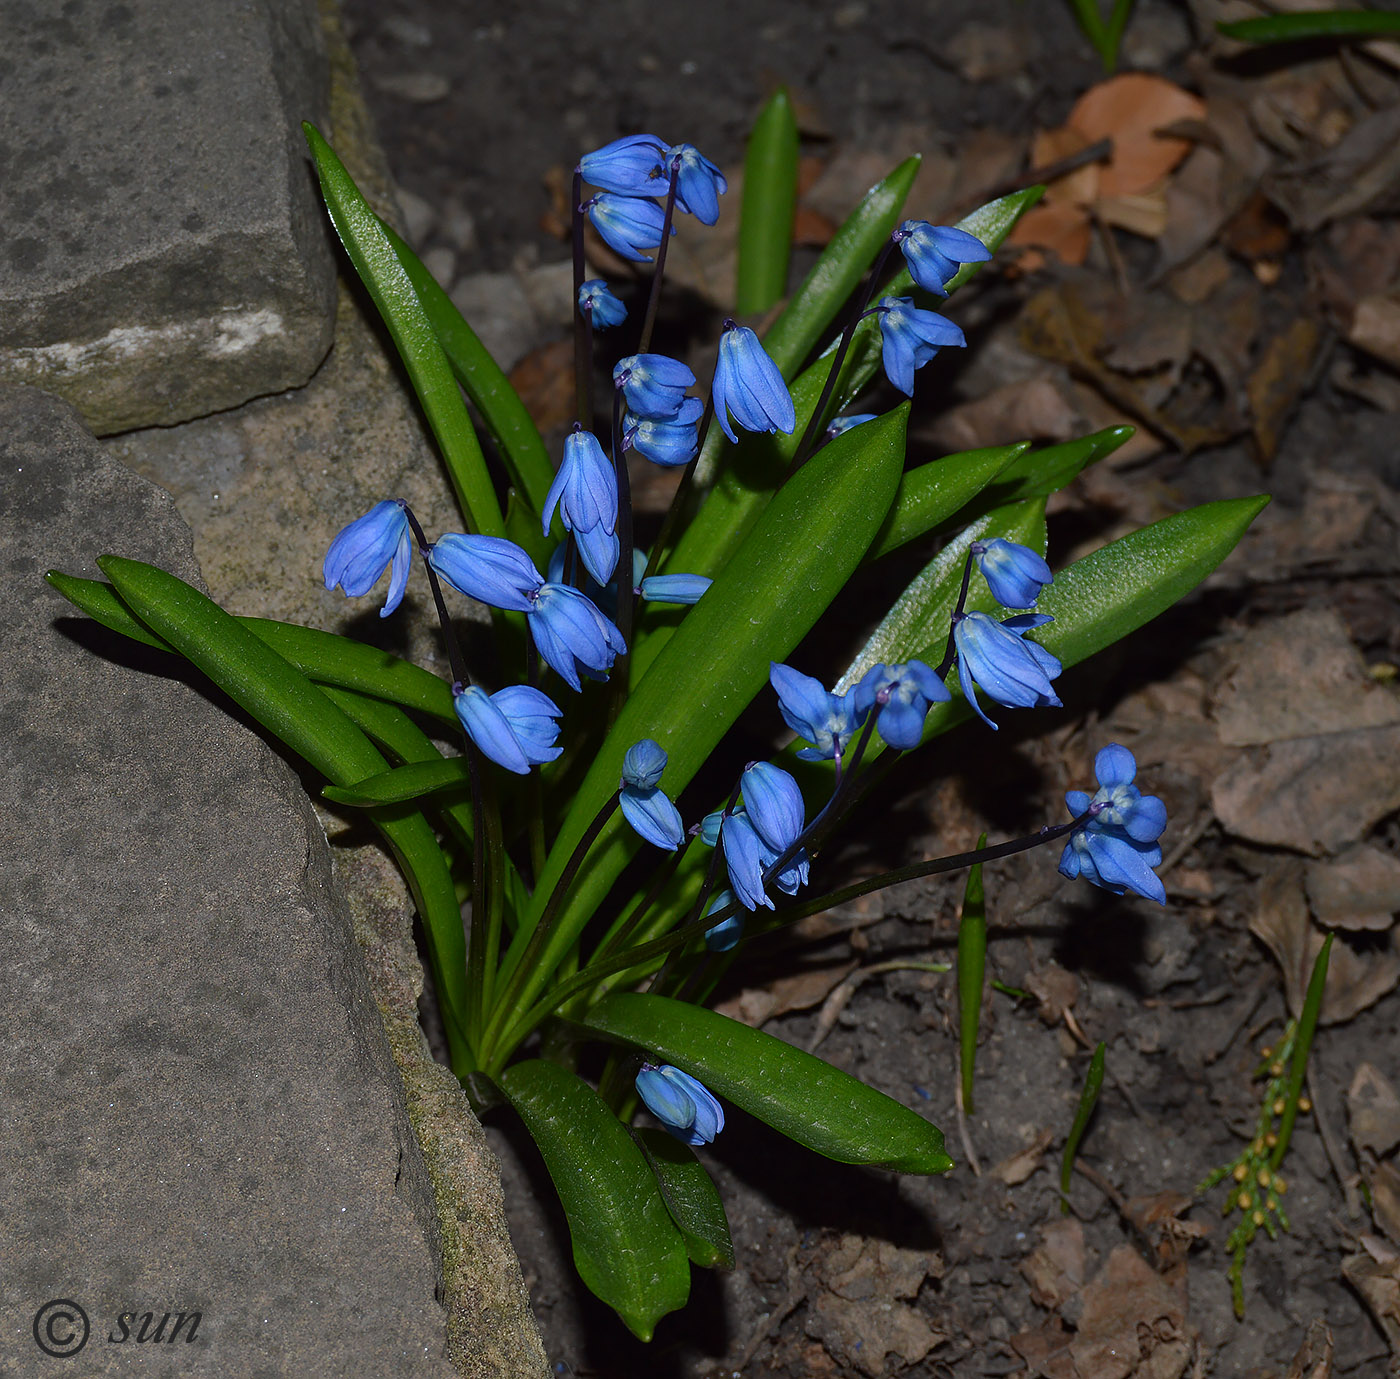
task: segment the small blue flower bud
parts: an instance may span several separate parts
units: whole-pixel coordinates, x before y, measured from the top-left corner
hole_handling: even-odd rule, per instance
[[[527,774],[531,766],[557,759],[562,750],[554,745],[559,732],[558,719],[562,712],[547,696],[532,687],[521,685],[508,687],[491,696],[476,686],[465,687],[454,696],[454,710],[468,736],[489,759],[517,774]]]
[[[585,282],[580,286],[577,299],[580,312],[589,320],[594,330],[600,331],[620,324],[627,318],[626,306],[613,294],[603,279],[593,279]]]
[[[636,1091],[650,1111],[673,1136],[692,1146],[711,1143],[724,1127],[725,1119],[721,1104],[699,1081],[673,1066],[644,1063],[635,1080]]]
[[[795,841],[805,827],[805,806],[800,789],[791,774],[767,762],[754,762],[743,771],[741,786],[746,811],[759,837],[773,852],[775,858]]]
[[[824,760],[843,755],[866,714],[857,714],[854,689],[843,696],[829,692],[815,679],[779,663],[770,662],[770,682],[778,695],[780,711],[786,723],[799,737],[814,745],[797,751],[800,760]]]
[[[955,276],[961,264],[988,261],[992,256],[990,250],[975,236],[953,227],[935,226],[926,221],[906,219],[891,236],[903,252],[911,277],[922,289],[939,296],[946,296],[946,283]]]
[[[871,420],[877,419],[878,414],[870,413],[864,413],[835,417],[826,428],[826,433],[830,438],[834,438],[855,427]]]
[[[1048,565],[1041,556],[1029,547],[1000,538],[993,538],[986,541],[974,541],[969,548],[994,597],[999,603],[1010,608],[1029,608],[1035,604],[1042,589],[1053,581],[1053,575]]]
[[[581,687],[579,669],[591,679],[605,679],[616,657],[627,649],[619,629],[582,593],[568,585],[543,583],[527,611],[527,623],[541,657],[577,692]]]
[[[658,138],[647,133],[622,137],[581,157],[578,168],[586,182],[607,191],[631,197],[656,195],[659,187],[664,191],[662,163],[667,146]]]
[[[960,685],[969,705],[992,729],[997,727],[981,708],[974,690],[979,686],[992,700],[1013,707],[1058,707],[1062,704],[1049,684],[1062,670],[1060,662],[1037,644],[1023,639],[1026,631],[1049,620],[1048,615],[1023,615],[998,622],[982,612],[969,612],[954,617],[954,635]]]
[[[726,319],[720,341],[718,359],[712,387],[712,399],[716,418],[732,443],[738,440],[731,419],[744,429],[755,432],[791,434],[795,427],[795,409],[790,392],[778,369],[753,331]]]
[[[542,519],[543,532],[547,536],[555,510],[559,506],[564,528],[575,536],[586,570],[601,585],[606,585],[611,578],[619,553],[619,541],[615,533],[618,511],[618,490],[615,470],[595,436],[577,426],[566,438],[564,458],[547,494]]]
[[[722,952],[732,950],[742,936],[745,925],[743,913],[736,912],[706,931],[704,936],[707,949],[713,952]],[[708,906],[705,913],[707,917],[734,904],[736,899],[728,889],[722,889]]]
[[[654,602],[682,605],[694,605],[714,582],[707,576],[679,573],[671,575],[646,577],[641,582],[639,591],[642,598]]]
[[[663,210],[652,200],[603,192],[589,199],[583,206],[591,223],[610,248],[624,258],[638,262],[650,262],[652,257],[640,250],[659,246],[666,221]],[[673,225],[670,233],[676,233]]]
[[[686,401],[685,392],[696,381],[693,372],[680,361],[658,354],[640,354],[622,358],[613,369],[614,386],[622,390],[628,409],[639,418],[666,420],[678,418]]]
[[[877,665],[868,670],[853,691],[856,710],[861,722],[872,709],[878,709],[876,727],[885,742],[896,749],[909,750],[919,745],[925,720],[932,703],[949,701],[950,693],[929,667],[921,661],[913,660],[905,664]]]
[[[698,448],[697,425],[705,409],[699,398],[684,397],[674,418],[662,419],[641,417],[629,412],[625,414],[623,424],[623,449],[635,451],[651,462],[668,467],[675,467],[687,464],[696,456]]]
[[[405,590],[411,563],[410,530],[404,503],[398,500],[385,500],[342,529],[332,541],[323,562],[323,576],[326,589],[330,591],[339,584],[347,597],[359,597],[369,592],[387,568],[392,567],[389,589],[380,617],[387,617],[399,606]]]
[[[712,848],[717,846],[720,838],[722,825],[725,815],[723,810],[716,810],[704,816],[699,827],[699,833],[703,843]]]
[[[1164,905],[1166,892],[1154,869],[1161,864],[1162,854],[1157,841],[1166,823],[1166,809],[1159,797],[1142,795],[1132,783],[1137,765],[1130,750],[1112,743],[1097,754],[1094,767],[1101,787],[1092,799],[1083,791],[1067,791],[1066,804],[1076,818],[1090,812],[1091,817],[1071,833],[1059,863],[1059,871],[1069,879],[1080,877],[1120,895],[1128,890]]]
[[[719,215],[718,195],[727,191],[727,182],[721,171],[692,145],[683,143],[671,147],[665,151],[662,176],[668,178],[672,167],[679,163],[676,204],[705,225],[715,225]],[[653,188],[648,194],[656,194]]]
[[[447,533],[437,539],[429,553],[428,560],[435,572],[459,592],[495,607],[528,613],[543,580],[530,558],[522,548],[507,539],[478,534]]]
[[[667,763],[667,753],[654,739],[646,738],[632,745],[625,754],[622,771],[622,783],[638,789],[649,789],[658,785]]]
[[[913,393],[915,371],[933,358],[939,348],[946,346],[965,346],[966,340],[960,328],[936,313],[916,308],[912,298],[882,297],[877,305],[883,344],[882,359],[886,374],[891,384],[910,397]]]

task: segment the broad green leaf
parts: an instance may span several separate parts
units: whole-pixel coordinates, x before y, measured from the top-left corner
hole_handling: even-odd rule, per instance
[[[663,1130],[644,1128],[631,1131],[655,1176],[663,1199],[684,1240],[689,1258],[700,1267],[730,1270],[735,1266],[733,1247],[724,1206],[714,1182],[691,1148]]]
[[[361,730],[326,695],[239,621],[193,587],[155,566],[107,554],[97,560],[121,602],[162,640],[196,666],[260,724],[335,784],[345,784],[384,771],[386,761]],[[434,834],[421,814],[401,811],[371,816],[401,861],[429,936],[439,990],[443,992],[455,1070],[469,1071],[473,1058],[465,1043],[465,943],[454,886]]]
[[[1294,42],[1317,38],[1371,38],[1400,34],[1400,13],[1377,10],[1314,10],[1229,22],[1217,22],[1216,28],[1223,35],[1241,41],[1252,43]]]
[[[485,461],[451,368],[412,281],[386,231],[327,142],[310,123],[302,123],[330,216],[349,258],[388,327],[439,446],[464,517],[471,531],[503,536],[504,526]]]
[[[499,1084],[539,1148],[569,1224],[575,1267],[589,1289],[612,1308],[642,1341],[650,1340],[658,1319],[684,1305],[689,1295],[689,1264],[683,1240],[667,1209],[652,1171],[630,1134],[595,1091],[570,1071],[539,1059],[517,1063],[498,1078]]]
[[[436,759],[419,761],[370,777],[347,786],[328,786],[321,791],[324,797],[333,802],[356,807],[365,807],[404,802],[451,790],[461,791],[469,787],[470,780],[467,762],[464,758],[444,759],[435,753]]]
[[[765,105],[752,130],[746,152],[738,240],[736,284],[736,311],[745,316],[767,311],[785,292],[796,204],[799,142],[796,123],[787,91],[780,87]]]
[[[962,452],[927,463],[905,473],[901,480],[894,503],[866,558],[868,563],[941,526],[971,502],[1029,448],[1029,441],[1017,444]]]
[[[48,570],[45,575],[46,580],[80,610],[108,629],[155,649],[173,653],[173,648],[138,620],[118,597],[110,584],[75,576],[56,570]]]
[[[943,1173],[955,1166],[944,1150],[942,1133],[914,1111],[821,1060],[773,1036],[701,1007],[659,996],[615,992],[581,1016],[586,1028],[645,1050],[700,1080],[707,1088],[807,1148],[837,1161],[917,1174]]]
[[[838,437],[784,486],[716,581],[687,615],[633,690],[592,765],[555,840],[522,936],[532,927],[580,838],[617,786],[626,749],[643,738],[653,738],[670,754],[661,786],[674,798],[711,754],[736,718],[767,680],[769,660],[783,660],[814,625],[860,561],[893,499],[901,468],[907,407]],[[521,998],[520,1010],[529,1007],[637,846],[636,836],[616,818],[605,827],[564,904],[559,923]]]
[[[535,510],[536,526],[555,473],[536,425],[508,379],[448,295],[405,242],[386,224],[383,229],[411,282],[429,322],[453,372],[486,423],[515,484],[519,486]]]

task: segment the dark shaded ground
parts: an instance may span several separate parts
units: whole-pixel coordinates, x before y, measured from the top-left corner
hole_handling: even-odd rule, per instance
[[[1058,817],[1060,789],[1081,783],[1098,742],[1127,740],[1170,809],[1166,911],[1060,883],[1049,857],[1019,859],[988,875],[994,974],[1014,986],[1058,990],[1071,1006],[990,998],[969,1139],[985,1171],[1050,1134],[1022,1168],[971,1174],[955,1129],[956,1012],[950,977],[900,971],[866,981],[836,1020],[821,1053],[944,1126],[960,1168],[945,1181],[900,1180],[836,1166],[785,1146],[737,1112],[708,1157],[729,1207],[739,1266],[730,1276],[696,1275],[692,1305],[642,1348],[576,1284],[563,1227],[536,1155],[506,1127],[491,1127],[505,1164],[512,1224],[551,1357],[563,1374],[987,1375],[1025,1372],[1026,1333],[1107,1336],[1091,1292],[1036,1299],[1024,1271],[1047,1226],[1058,1226],[1057,1161],[1093,1043],[1106,1041],[1109,1075],[1084,1156],[1102,1184],[1076,1179],[1072,1196],[1085,1247],[1082,1283],[1106,1270],[1099,1296],[1135,1297],[1114,1250],[1128,1245],[1150,1260],[1163,1236],[1136,1232],[1115,1201],[1191,1190],[1212,1167],[1235,1156],[1259,1109],[1252,1069],[1286,1013],[1278,966],[1248,926],[1280,894],[1299,894],[1295,856],[1251,816],[1221,822],[1220,781],[1272,748],[1222,740],[1236,662],[1258,652],[1257,628],[1297,611],[1332,612],[1378,680],[1400,656],[1400,578],[1396,550],[1400,457],[1381,364],[1352,350],[1318,272],[1337,229],[1292,239],[1267,258],[1235,237],[1225,269],[1242,292],[1266,287],[1248,365],[1258,373],[1272,340],[1305,311],[1323,324],[1280,417],[1281,438],[1266,474],[1247,426],[1188,457],[1167,442],[1089,476],[1051,510],[1052,561],[1188,504],[1268,489],[1276,501],[1220,574],[1198,596],[1063,682],[1064,712],[1006,726],[994,745],[965,731],[936,757],[938,777],[906,769],[896,809],[852,841],[849,866],[874,869]],[[642,128],[693,142],[727,169],[739,165],[749,120],[776,80],[794,87],[814,155],[873,150],[887,166],[920,144],[957,162],[978,137],[1059,126],[1077,95],[1103,76],[1060,3],[847,3],[824,9],[772,0],[720,7],[539,3],[507,20],[486,4],[345,0],[369,99],[399,182],[431,210],[419,248],[452,251],[451,278],[563,259],[543,175],[595,145]],[[1184,1214],[1212,1231],[1182,1262],[1159,1257],[1186,1321],[1152,1310],[1126,1322],[1126,1348],[1044,1354],[1036,1373],[1098,1379],[1134,1374],[1283,1375],[1315,1317],[1332,1329],[1335,1374],[1387,1374],[1386,1339],[1340,1272],[1371,1220],[1359,1212],[1344,1095],[1363,1059],[1400,1083],[1400,1001],[1393,992],[1319,1034],[1313,1066],[1320,1111],[1340,1149],[1334,1168],[1312,1119],[1301,1121],[1286,1167],[1292,1233],[1253,1246],[1246,1269],[1246,1321],[1232,1317],[1217,1193]],[[1152,247],[1121,232],[1114,239],[1123,261],[979,282],[951,307],[974,348],[919,375],[917,443],[938,454],[941,410],[986,395],[1026,366],[1009,327],[1041,288],[1124,275],[1144,313],[1127,339],[1151,329]],[[949,956],[960,883],[906,885],[828,939],[744,973],[756,990],[801,969]],[[1192,86],[1197,32],[1184,5],[1144,0],[1129,29],[1124,64]],[[994,75],[975,81],[939,51],[972,20],[1001,30]],[[1393,959],[1387,930],[1351,935],[1359,981]],[[1378,805],[1351,838],[1394,856],[1398,820]],[[426,105],[393,93],[426,73],[448,79],[449,94]],[[768,1028],[805,1046],[817,1020],[811,1008],[778,1017]],[[1392,799],[1397,764],[1390,758],[1356,788]],[[871,1359],[883,1338],[918,1359]],[[1259,793],[1321,790],[1313,775]],[[1343,382],[1379,378],[1368,402]],[[1368,224],[1394,238],[1383,204]]]

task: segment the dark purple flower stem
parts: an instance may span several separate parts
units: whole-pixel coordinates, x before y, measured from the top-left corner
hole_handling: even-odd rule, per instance
[[[575,328],[574,333],[574,354],[577,420],[583,428],[591,431],[593,426],[592,381],[592,333],[591,316],[579,307],[579,293],[585,279],[584,226],[585,222],[582,201],[583,174],[576,168],[573,176],[572,191],[572,236],[573,282]]]
[[[661,233],[661,241],[657,251],[655,268],[637,352],[642,353],[648,352],[657,316],[665,265],[672,228],[679,176],[679,160],[673,157]]]
[[[943,658],[934,673],[939,680],[943,680],[952,668],[956,655],[956,647],[954,631],[957,619],[963,614],[970,584],[970,578],[975,557],[973,551],[969,547],[957,602],[950,619],[950,628]]]

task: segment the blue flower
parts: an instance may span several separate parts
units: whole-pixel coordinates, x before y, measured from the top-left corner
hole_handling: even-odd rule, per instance
[[[712,400],[716,418],[732,443],[738,440],[730,418],[747,431],[791,434],[795,427],[795,410],[791,395],[778,369],[753,331],[726,319],[720,341],[718,359],[712,387]]]
[[[668,755],[655,740],[648,738],[633,744],[624,755],[622,778],[624,784],[637,789],[649,789],[658,785],[667,763]]]
[[[722,818],[719,836],[733,893],[746,910],[753,910],[761,905],[771,909],[774,905],[764,886],[764,874],[777,860],[783,849],[774,848],[758,832],[744,808]],[[772,883],[786,894],[793,895],[808,882],[809,862],[805,849],[799,849]],[[706,833],[707,819],[702,826],[702,839]]]
[[[706,931],[704,937],[707,950],[714,952],[728,951],[734,947],[742,936],[745,925],[743,912],[735,912]],[[734,904],[736,899],[728,889],[721,889],[705,910],[706,917]]]
[[[773,852],[775,857],[788,848],[799,836],[805,826],[805,805],[800,789],[792,775],[767,762],[755,762],[748,765],[742,775],[741,787],[746,812],[760,838]]]
[[[726,816],[722,808],[704,816],[699,827],[699,834],[703,843],[712,848],[718,845],[723,821]]]
[[[670,575],[644,577],[638,589],[642,598],[651,602],[685,605],[693,605],[700,599],[713,582],[710,577],[692,574],[679,573]]]
[[[920,745],[925,718],[933,702],[947,702],[952,696],[930,667],[916,659],[907,663],[890,665],[878,664],[865,673],[852,692],[857,713],[862,722],[871,710],[878,707],[877,730],[888,745],[905,751]]]
[[[577,299],[580,312],[587,318],[595,330],[602,330],[618,325],[627,318],[627,308],[612,292],[603,279],[592,279],[580,285]]]
[[[547,537],[555,509],[559,507],[564,527],[575,536],[585,568],[600,585],[606,585],[611,578],[619,553],[619,540],[615,532],[618,513],[618,490],[615,470],[595,436],[575,424],[573,432],[566,437],[563,460],[546,496],[542,520],[543,532]]]
[[[639,418],[666,420],[678,418],[686,401],[685,392],[696,381],[693,372],[680,361],[658,354],[640,354],[622,358],[613,369],[614,386],[622,390],[628,409]]]
[[[998,727],[980,707],[974,689],[979,686],[996,702],[1013,707],[1058,707],[1062,704],[1049,684],[1062,670],[1060,661],[1036,643],[1024,640],[1024,632],[1051,620],[1047,614],[1025,614],[998,622],[982,612],[970,612],[955,616],[953,623],[960,684],[965,698],[977,714],[992,728]]]
[[[698,448],[697,424],[703,414],[704,406],[698,398],[685,397],[674,417],[664,419],[643,417],[627,412],[623,418],[623,450],[634,450],[653,463],[668,467],[685,465],[695,458]]]
[[[629,825],[646,841],[666,850],[675,850],[684,842],[685,832],[681,817],[673,802],[657,787],[667,761],[667,753],[653,739],[643,739],[628,749],[624,759],[619,800],[622,812]]]
[[[554,745],[559,732],[557,720],[563,712],[545,694],[529,686],[510,686],[491,696],[474,685],[462,689],[454,695],[454,710],[468,736],[489,759],[515,773],[527,774],[531,766],[555,760],[563,750]]]
[[[544,581],[524,549],[507,539],[477,534],[448,533],[438,538],[429,552],[428,560],[433,569],[450,585],[462,593],[498,608],[529,612]]]
[[[1042,589],[1053,581],[1053,575],[1048,565],[1041,556],[1029,547],[1000,538],[992,538],[986,541],[974,541],[969,548],[994,597],[1002,605],[1012,608],[1028,608],[1034,606]]]
[[[666,150],[663,176],[669,176],[670,170],[678,164],[677,205],[693,215],[704,225],[715,225],[719,215],[718,195],[727,191],[727,182],[721,171],[692,145],[681,143]]]
[[[799,750],[796,755],[800,760],[824,760],[843,755],[865,715],[857,714],[853,690],[841,696],[827,691],[819,681],[782,664],[770,662],[770,683],[778,695],[780,711],[786,723],[799,737],[814,745]]]
[[[953,227],[935,226],[926,221],[906,219],[891,236],[902,251],[911,276],[920,287],[938,296],[947,296],[945,283],[955,276],[961,264],[988,261],[992,256],[990,250],[974,235]]]
[[[825,430],[829,438],[834,438],[855,427],[871,420],[877,419],[878,414],[871,413],[867,414],[852,414],[833,418]]]
[[[576,692],[580,689],[579,667],[589,678],[604,679],[617,655],[625,653],[626,645],[618,628],[582,593],[568,585],[543,583],[527,611],[527,622],[540,655]]]
[[[1166,809],[1159,797],[1142,795],[1132,783],[1137,765],[1130,750],[1112,743],[1097,754],[1094,768],[1101,787],[1092,798],[1084,791],[1067,791],[1065,803],[1075,817],[1092,816],[1071,833],[1059,863],[1059,871],[1068,878],[1080,877],[1120,895],[1128,890],[1165,905],[1165,889],[1153,869],[1161,864],[1162,854],[1158,841],[1166,823]]]
[[[656,182],[662,175],[662,161],[666,146],[658,137],[647,134],[638,134],[621,138],[582,156],[577,167],[589,184],[607,191],[628,196],[651,196],[656,194]]]
[[[910,397],[913,393],[915,371],[933,358],[939,348],[946,346],[965,346],[966,340],[960,328],[936,313],[916,308],[912,298],[882,297],[877,305],[883,342],[882,358],[886,374],[891,384]]]
[[[673,1136],[692,1146],[711,1143],[724,1127],[725,1119],[721,1104],[699,1081],[673,1066],[644,1063],[635,1080],[636,1090],[650,1111]]]
[[[583,207],[597,232],[614,251],[624,258],[638,262],[651,262],[651,256],[640,251],[646,248],[654,248],[660,244],[665,221],[663,209],[652,200],[603,192],[589,199]]]
[[[323,561],[323,576],[327,591],[339,584],[347,597],[359,597],[369,592],[388,567],[392,566],[389,590],[379,617],[387,617],[398,607],[406,587],[411,562],[410,531],[404,503],[398,500],[385,500],[342,529],[333,540]]]

